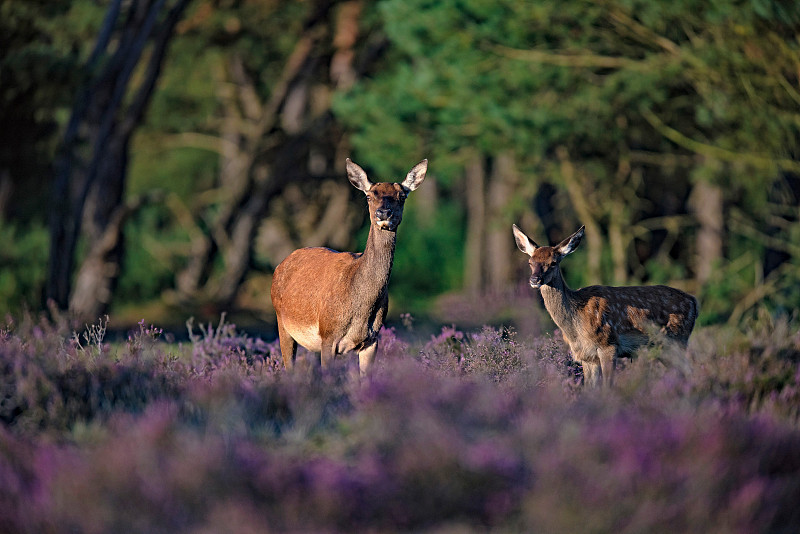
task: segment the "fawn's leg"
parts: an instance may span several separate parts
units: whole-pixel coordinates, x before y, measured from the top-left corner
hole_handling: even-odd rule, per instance
[[[600,362],[600,366],[602,375],[603,386],[611,386],[613,383],[613,378],[615,366],[616,347],[612,345],[606,347],[598,348],[598,355]]]
[[[600,366],[598,362],[582,361],[581,364],[582,364],[584,379],[584,385],[592,387],[598,387],[600,384]]]

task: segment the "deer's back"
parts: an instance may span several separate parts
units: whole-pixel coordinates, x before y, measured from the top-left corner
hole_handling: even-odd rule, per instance
[[[274,270],[271,292],[272,301],[277,313],[283,315],[289,313],[297,320],[302,319],[310,321],[318,317],[322,306],[336,306],[336,302],[342,302],[347,288],[349,288],[356,265],[356,260],[362,254],[346,252],[338,252],[327,248],[315,247],[295,250]]]
[[[698,311],[697,301],[692,295],[668,286],[635,286],[623,287],[591,286],[583,288],[574,292],[575,303],[584,335],[591,338],[594,343],[602,344],[635,345],[644,340],[653,332],[654,327],[668,336],[685,344],[693,328]]]

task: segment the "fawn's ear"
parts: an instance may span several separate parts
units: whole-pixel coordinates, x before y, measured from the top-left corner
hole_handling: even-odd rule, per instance
[[[426,176],[428,160],[424,159],[410,170],[405,179],[401,185],[410,191],[415,190],[422,182]]]
[[[572,253],[579,245],[584,234],[585,226],[581,226],[576,232],[564,240],[555,247],[555,251],[562,257]]]
[[[365,171],[358,165],[347,158],[346,161],[346,167],[348,178],[352,185],[358,189],[366,193],[373,185],[369,180]]]
[[[538,246],[535,242],[530,239],[523,231],[514,224],[512,226],[512,231],[517,245],[520,250],[530,256],[531,256]]]

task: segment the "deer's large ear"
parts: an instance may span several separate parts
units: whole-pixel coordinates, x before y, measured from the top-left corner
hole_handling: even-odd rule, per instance
[[[426,176],[428,160],[424,159],[410,170],[406,178],[401,185],[410,191],[415,190],[422,182]]]
[[[520,250],[530,256],[531,256],[538,246],[535,242],[528,237],[523,231],[514,224],[512,226],[512,231],[517,245]]]
[[[347,158],[346,161],[346,169],[348,178],[354,187],[366,193],[373,185],[369,180],[365,171],[358,165]]]
[[[585,226],[581,226],[576,232],[564,240],[555,247],[555,251],[562,257],[572,253],[578,246],[584,234]]]

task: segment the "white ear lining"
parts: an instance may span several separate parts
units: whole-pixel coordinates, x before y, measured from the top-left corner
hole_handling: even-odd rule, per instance
[[[409,191],[412,191],[419,187],[419,186],[425,178],[427,170],[428,159],[424,159],[410,170],[405,179],[401,185]]]
[[[538,247],[521,229],[514,224],[512,227],[512,232],[515,238],[516,243],[519,249],[524,253],[530,256]]]
[[[573,252],[577,248],[581,241],[584,235],[584,226],[581,226],[576,232],[567,238],[559,244],[556,248],[558,252],[562,257],[567,255]]]
[[[373,185],[368,178],[366,172],[358,165],[347,158],[346,161],[346,169],[348,178],[352,185],[358,189],[366,193]]]

